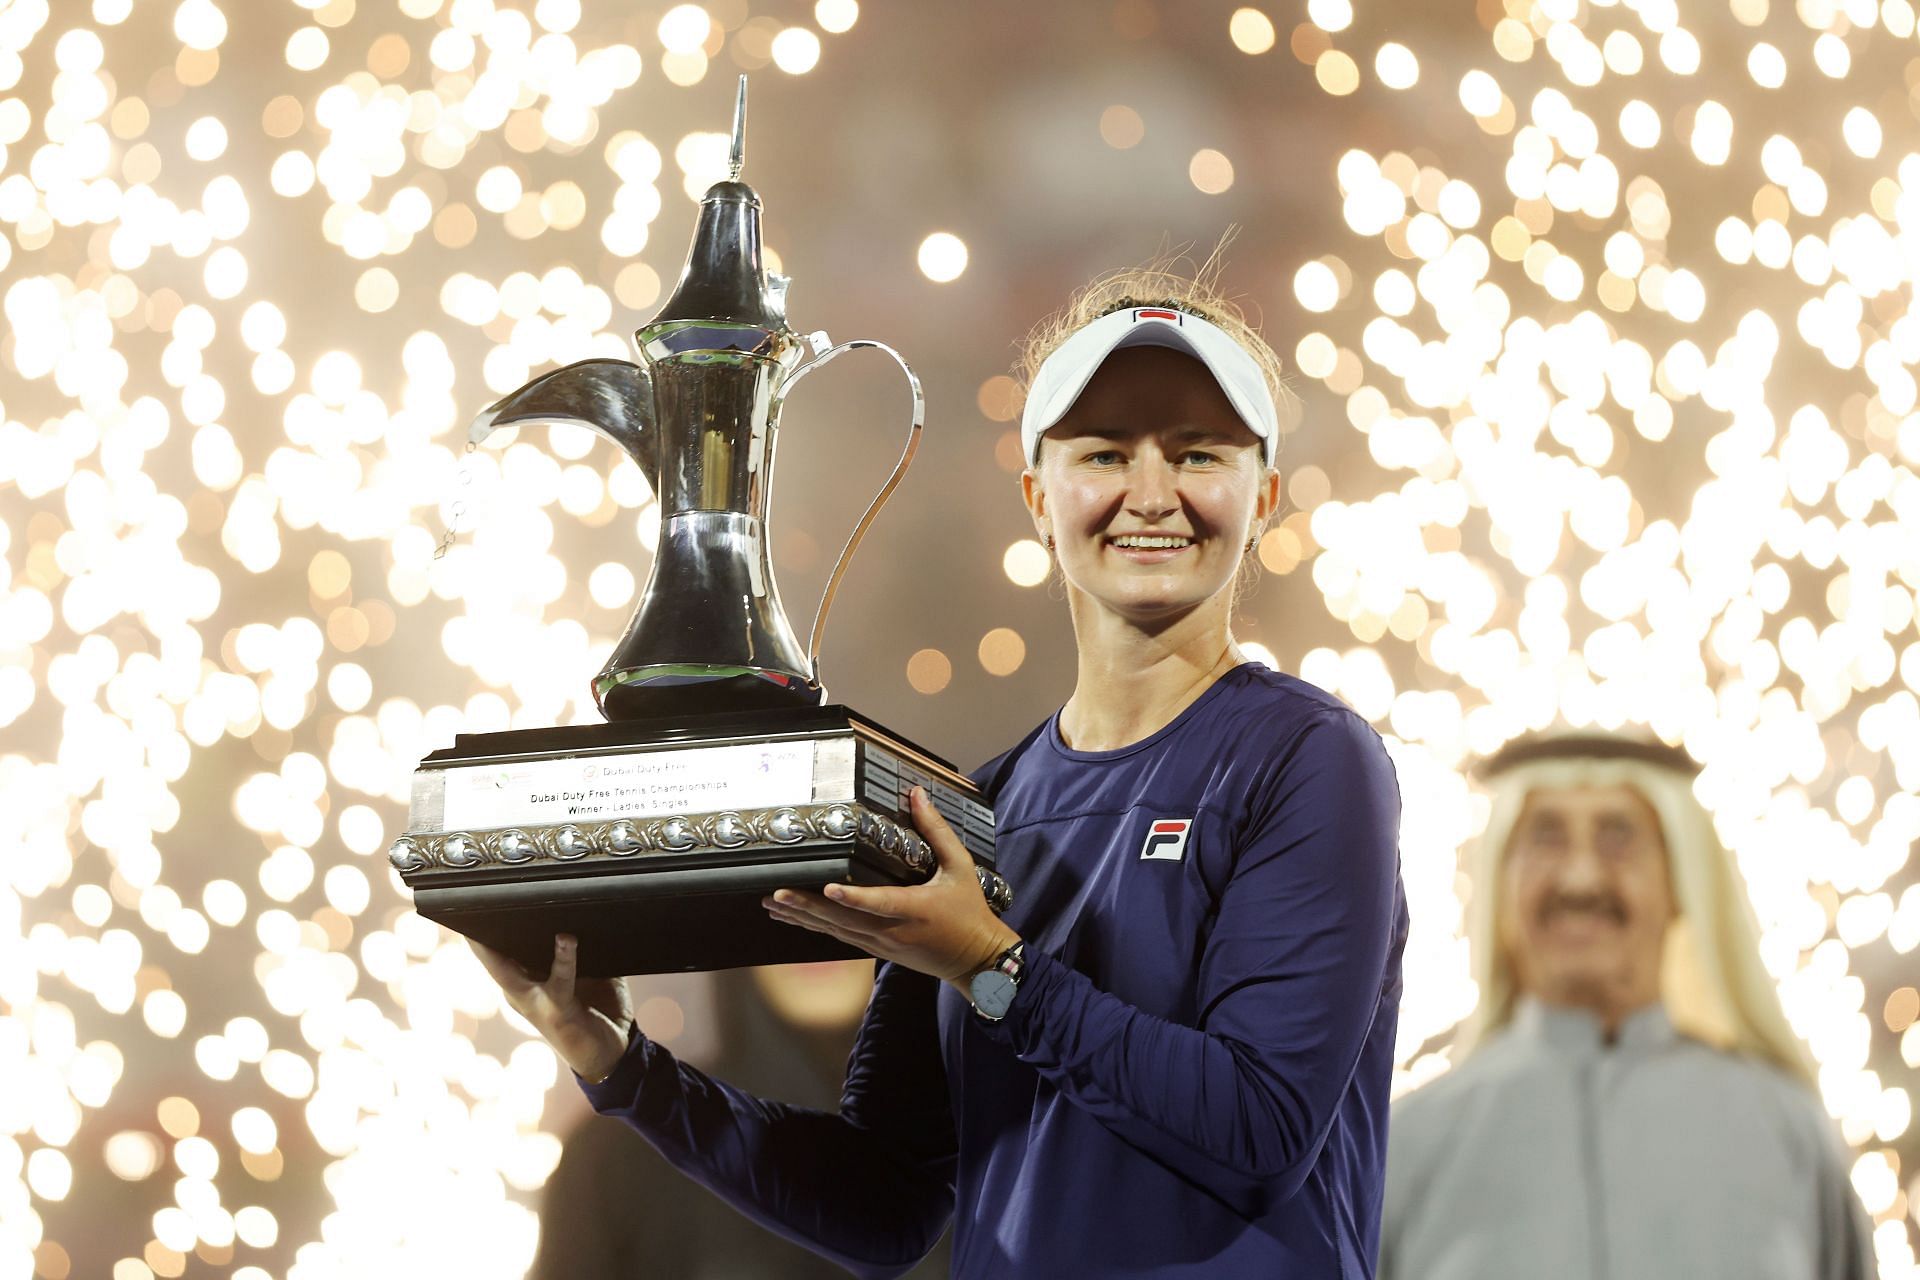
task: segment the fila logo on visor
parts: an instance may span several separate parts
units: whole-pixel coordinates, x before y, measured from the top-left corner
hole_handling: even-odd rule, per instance
[[[1160,819],[1153,822],[1140,855],[1143,860],[1181,860],[1184,855],[1192,819]]]
[[[1142,308],[1134,310],[1134,322],[1138,322],[1147,319],[1154,319],[1170,321],[1180,326],[1183,322],[1180,312],[1174,310],[1159,308]]]

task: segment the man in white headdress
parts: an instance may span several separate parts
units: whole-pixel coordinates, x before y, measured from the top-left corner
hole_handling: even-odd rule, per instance
[[[1397,1102],[1391,1118],[1380,1280],[1560,1280],[1861,1280],[1874,1273],[1868,1222],[1850,1188],[1845,1151],[1814,1090],[1811,1068],[1758,958],[1756,925],[1742,884],[1690,784],[1697,767],[1681,752],[1647,741],[1601,734],[1565,734],[1512,742],[1479,770],[1494,790],[1488,825],[1476,849],[1469,931],[1481,1004],[1462,1032],[1453,1070]]]

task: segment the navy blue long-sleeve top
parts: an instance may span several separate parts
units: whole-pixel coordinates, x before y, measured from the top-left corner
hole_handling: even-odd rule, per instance
[[[1399,801],[1392,765],[1373,729],[1337,699],[1297,679],[1250,663],[1226,674],[1160,732],[1118,751],[1075,752],[1061,742],[1056,716],[976,774],[995,806],[998,866],[1016,888],[1007,921],[1026,941],[1026,973],[1006,1019],[989,1024],[943,983],[893,964],[881,965],[836,1114],[763,1101],[704,1075],[638,1035],[606,1081],[581,1085],[597,1111],[626,1119],[676,1165],[761,1223],[867,1277],[897,1276],[932,1246],[952,1216],[956,1277],[1372,1277],[1378,1246],[1390,1084],[1407,914],[1397,864]]]

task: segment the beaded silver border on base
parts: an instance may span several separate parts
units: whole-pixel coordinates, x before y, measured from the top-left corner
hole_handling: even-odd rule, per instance
[[[835,803],[702,814],[435,833],[408,833],[394,840],[387,856],[392,867],[403,875],[594,859],[618,860],[650,854],[710,853],[798,844],[808,840],[854,840],[916,875],[930,874],[936,862],[932,848],[913,828],[858,804]],[[975,869],[990,906],[999,913],[1012,903],[1011,888],[999,874],[977,863]]]

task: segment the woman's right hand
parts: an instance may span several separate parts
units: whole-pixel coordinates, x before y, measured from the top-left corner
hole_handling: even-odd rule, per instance
[[[577,979],[577,938],[562,933],[556,936],[554,956],[547,980],[537,982],[519,962],[470,938],[469,946],[502,990],[509,1005],[532,1025],[576,1074],[590,1082],[605,1080],[626,1051],[634,1014],[625,982],[620,979]]]

